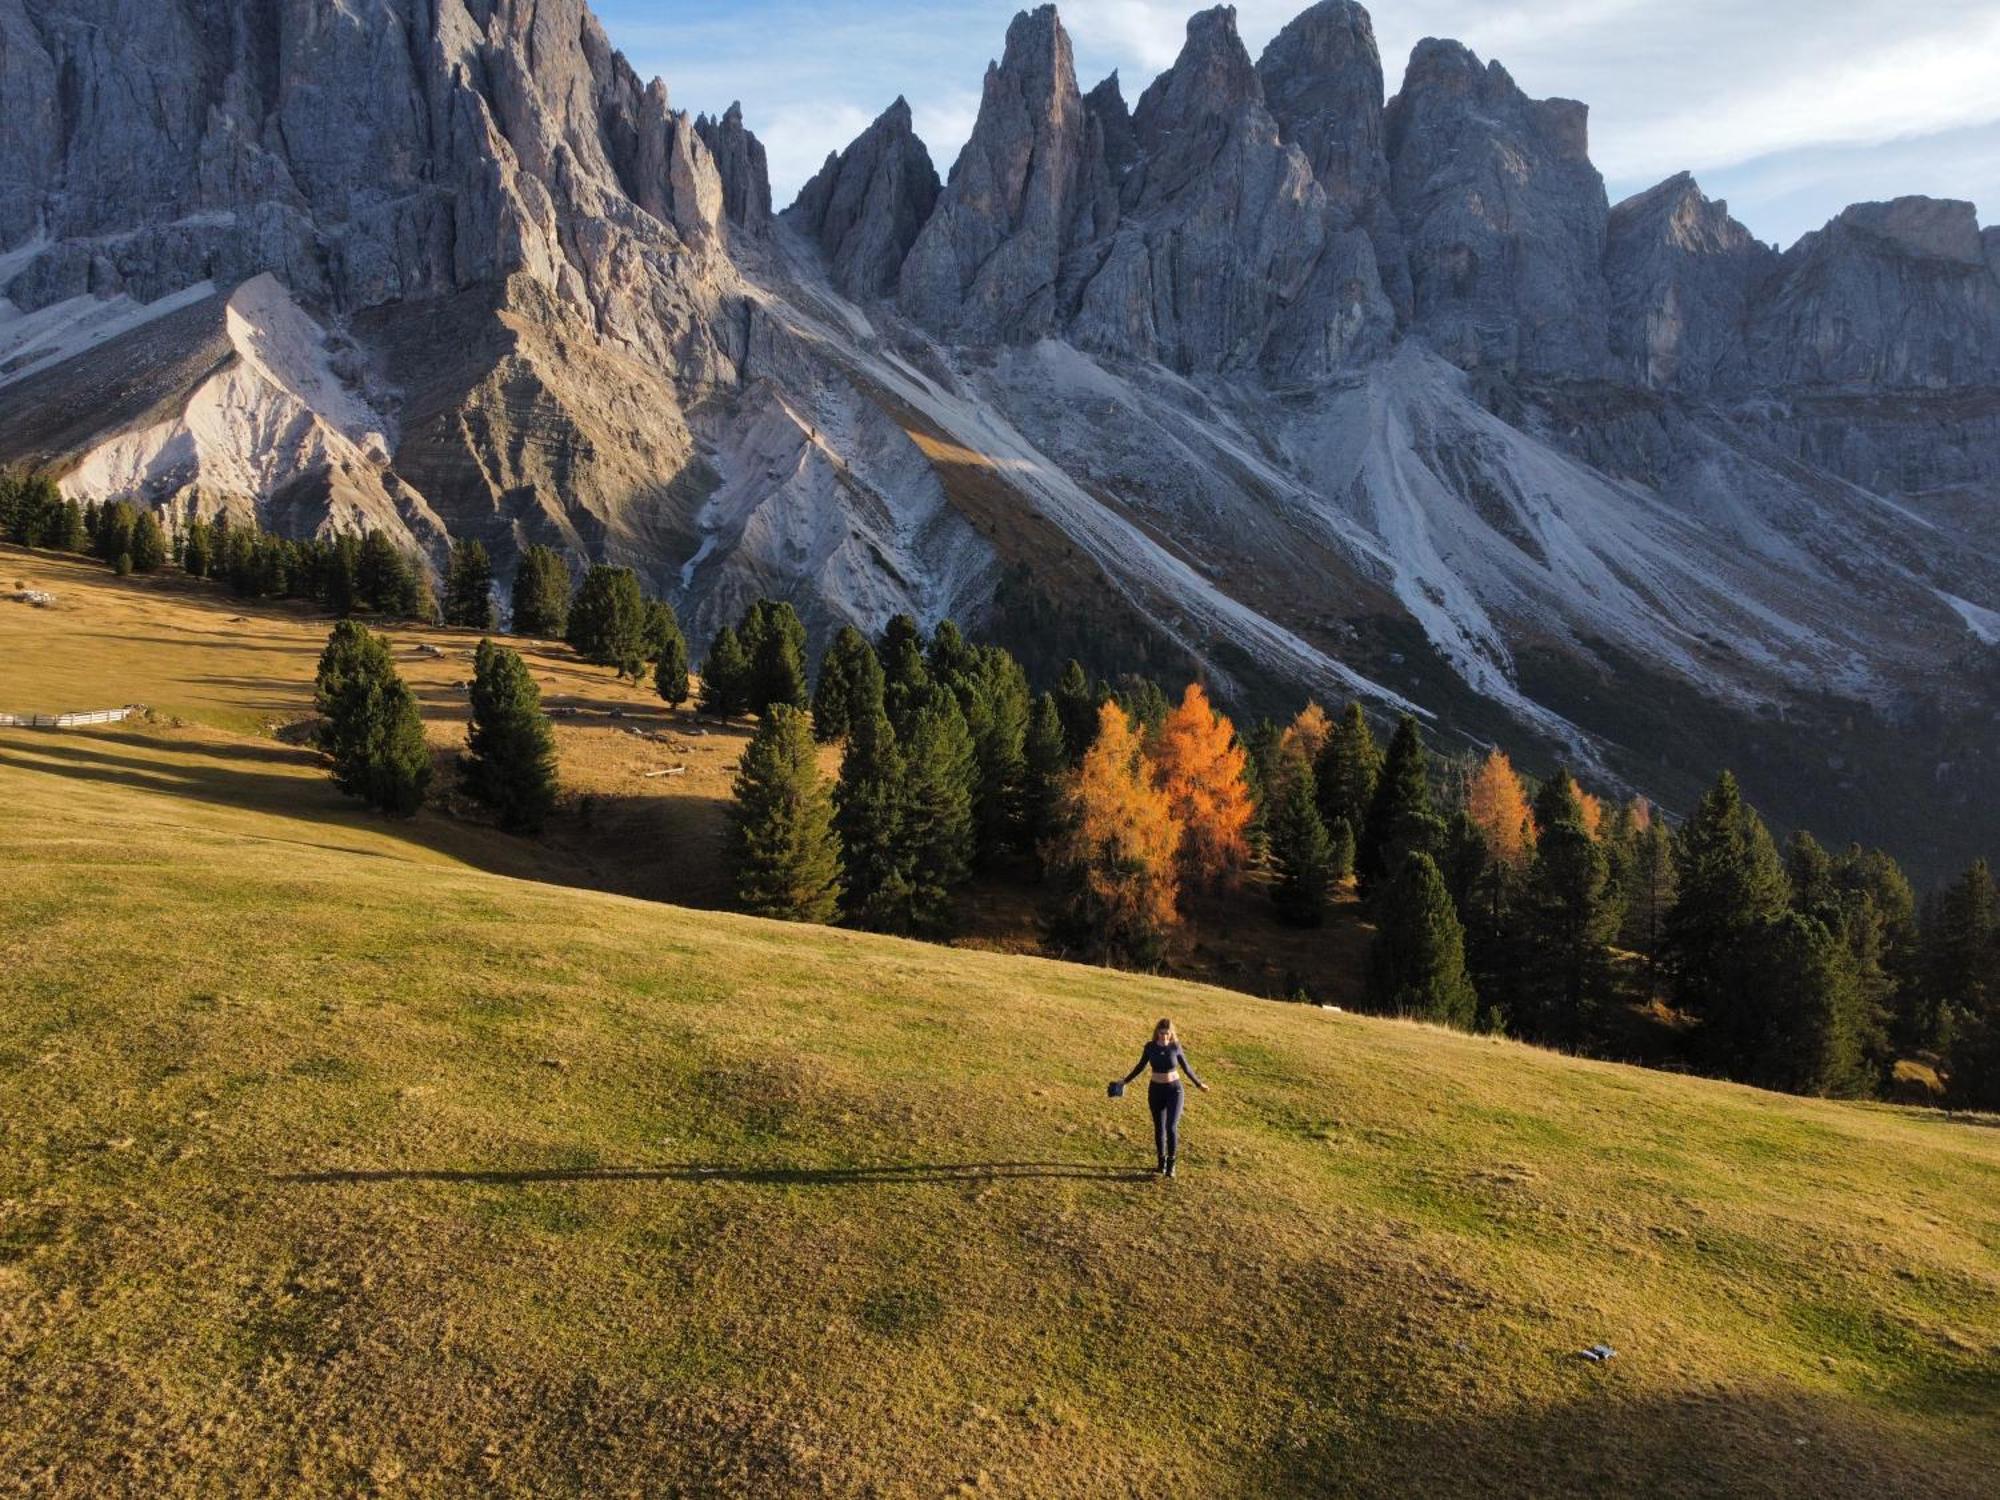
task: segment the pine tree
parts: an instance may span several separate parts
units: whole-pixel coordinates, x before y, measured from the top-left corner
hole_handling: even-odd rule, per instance
[[[835,743],[848,735],[868,703],[862,696],[864,679],[880,684],[882,679],[881,666],[865,636],[852,625],[843,626],[823,654],[812,702],[812,715],[815,737],[822,743]]]
[[[832,797],[817,767],[817,755],[805,711],[779,702],[765,715],[739,766],[731,812],[731,842],[738,904],[754,915],[804,922],[830,922],[838,912],[840,847],[834,831]]]
[[[191,577],[208,577],[212,566],[211,536],[210,529],[205,522],[198,519],[191,522],[187,530],[182,565],[185,572]]]
[[[916,710],[929,702],[934,686],[926,660],[922,635],[911,616],[899,615],[892,619],[883,636],[879,656],[885,679],[885,708],[900,738],[908,734]]]
[[[999,646],[988,645],[978,649],[973,678],[963,703],[968,729],[972,737],[977,770],[974,792],[977,862],[985,863],[1022,843],[1028,773],[1025,747],[1032,701],[1025,672],[1012,655]]]
[[[512,629],[515,634],[546,639],[566,639],[571,582],[567,566],[555,549],[532,544],[524,550],[517,565],[512,587]]]
[[[476,651],[468,739],[469,754],[463,765],[463,781],[470,794],[497,810],[501,827],[511,832],[538,833],[555,803],[557,789],[555,740],[549,721],[541,708],[539,691],[523,659],[513,650],[483,639]]]
[[[748,713],[750,664],[735,629],[726,625],[719,628],[704,660],[700,677],[699,706],[702,713],[728,720]]]
[[[1463,930],[1439,870],[1427,852],[1415,849],[1402,861],[1380,904],[1380,923],[1369,954],[1367,989],[1370,1004],[1380,1011],[1439,1022],[1464,1029],[1472,1026],[1478,1013],[1478,998],[1465,967]]]
[[[1170,712],[1170,706],[1164,692],[1156,681],[1139,674],[1121,674],[1116,688],[1110,695],[1124,711],[1141,738],[1149,741],[1158,735]]]
[[[1554,820],[1542,826],[1523,893],[1522,921],[1529,963],[1515,992],[1512,1019],[1519,1034],[1535,1040],[1566,1045],[1582,1040],[1610,993],[1609,945],[1619,926],[1619,902],[1609,880],[1607,856],[1585,826],[1586,815],[1574,795],[1538,804],[1538,819],[1545,813]]]
[[[931,678],[960,698],[962,712],[966,698],[980,675],[979,651],[968,642],[955,622],[947,618],[940,622],[933,633],[925,657],[926,668]]]
[[[1418,851],[1431,857],[1435,874],[1435,857],[1441,846],[1444,825],[1432,807],[1428,759],[1416,718],[1404,715],[1391,742],[1357,845],[1356,865],[1365,893],[1391,883],[1402,861]]]
[[[1483,837],[1488,856],[1518,873],[1525,873],[1533,854],[1537,824],[1523,784],[1505,751],[1493,749],[1472,775],[1466,789],[1466,812]]]
[[[1090,747],[1066,783],[1057,830],[1043,853],[1050,876],[1049,930],[1054,939],[1109,960],[1144,966],[1156,965],[1177,922],[1177,871],[1181,831],[1126,716],[1114,702],[1102,706]]]
[[[1043,693],[1035,699],[1024,742],[1023,838],[1029,848],[1038,852],[1057,830],[1065,780],[1071,765],[1059,707],[1052,693]]]
[[[760,598],[747,613],[737,632],[749,665],[747,684],[747,710],[760,716],[779,703],[804,710],[809,702],[805,662],[807,635],[803,624],[790,603]]]
[[[637,677],[645,659],[646,602],[636,575],[631,569],[599,564],[589,568],[571,604],[567,624],[567,641],[587,663],[615,667],[623,675]]]
[[[1801,829],[1788,836],[1783,854],[1789,887],[1791,908],[1803,915],[1813,917],[1829,927],[1837,926],[1841,909],[1841,898],[1833,859],[1809,832]]]
[[[1214,710],[1203,687],[1190,683],[1179,705],[1169,712],[1152,741],[1152,755],[1161,787],[1184,831],[1181,853],[1183,879],[1187,885],[1214,887],[1234,882],[1249,860],[1247,830],[1254,814],[1246,777],[1248,758],[1229,720]]]
[[[83,554],[89,550],[89,538],[81,507],[73,500],[65,500],[59,508],[52,512],[53,524],[47,545],[53,549],[74,554]]]
[[[1269,827],[1281,798],[1282,729],[1266,717],[1252,727],[1244,741],[1246,753],[1246,782],[1252,799],[1253,817],[1246,834],[1252,864],[1262,866],[1269,858]],[[1338,833],[1330,824],[1329,833]]]
[[[350,533],[336,537],[327,557],[323,583],[325,602],[331,612],[344,617],[352,614],[361,607],[360,572],[361,542]],[[228,529],[224,518],[218,517],[214,528],[215,558],[210,577],[215,576],[218,568],[227,573],[232,549],[235,545],[234,536]]]
[[[1841,940],[1818,919],[1788,909],[1760,924],[1745,954],[1750,983],[1739,1028],[1740,1050],[1736,1072],[1744,1081],[1801,1094],[1847,1096],[1867,1091],[1868,1080],[1859,1027],[1859,1005],[1849,955]]]
[[[0,541],[18,543],[21,539],[16,530],[19,521],[24,485],[22,476],[10,469],[0,469]]]
[[[1647,999],[1658,999],[1660,992],[1660,975],[1668,913],[1675,902],[1677,889],[1674,840],[1664,820],[1650,815],[1634,834],[1632,853],[1625,870],[1624,903],[1620,942],[1646,959]]]
[[[1323,924],[1333,881],[1336,850],[1318,811],[1316,777],[1301,748],[1295,745],[1284,752],[1280,799],[1270,822],[1270,847],[1276,878],[1271,892],[1278,917],[1288,925],[1311,928]]]
[[[131,554],[139,515],[133,506],[123,501],[108,504],[101,510],[95,544],[96,557],[114,564],[120,555]]]
[[[1071,767],[1079,766],[1091,747],[1100,723],[1099,700],[1080,663],[1074,659],[1068,662],[1054,692],[1054,699],[1062,726]]]
[[[1758,1022],[1757,976],[1749,960],[1755,935],[1786,911],[1790,886],[1765,826],[1743,802],[1734,776],[1724,771],[1685,826],[1675,844],[1676,897],[1666,919],[1665,946],[1670,958],[1676,1004],[1702,1020],[1710,1059],[1734,1074],[1746,1066]]]
[[[412,584],[409,561],[386,534],[378,529],[370,529],[362,540],[357,572],[357,592],[362,603],[377,613],[388,615],[404,615],[411,600]]]
[[[1989,865],[1980,859],[1944,890],[1926,936],[1928,989],[1931,1009],[1937,1018],[1933,1032],[1950,1046],[1956,1031],[1962,1030],[1967,1018],[1990,1014],[2000,1002],[1993,956],[2000,941],[2000,901]]]
[[[957,896],[969,876],[976,847],[973,790],[977,781],[977,763],[970,733],[953,697],[942,690],[912,714],[908,734],[901,739],[903,840],[908,859],[910,932],[939,937],[951,932]]]
[[[836,822],[842,853],[843,910],[849,924],[880,931],[905,931],[911,904],[908,846],[904,833],[905,777],[893,730],[883,706],[883,675],[872,650],[853,658],[855,676],[846,705],[852,716],[835,794]]]
[[[420,808],[433,770],[416,701],[395,670],[387,641],[354,622],[344,621],[335,627],[320,661],[316,681],[316,704],[322,717],[318,745],[331,758],[333,779],[340,790],[394,816],[410,817]]]
[[[476,539],[466,539],[454,543],[450,549],[444,607],[444,624],[484,632],[493,630],[497,622],[493,596],[493,568],[486,547]]]
[[[676,627],[655,663],[654,684],[659,696],[671,707],[678,708],[687,702],[691,693],[689,655],[685,638]]]
[[[5,539],[25,545],[57,548],[56,535],[66,535],[66,525],[62,516],[63,498],[56,482],[45,474],[33,472],[14,480],[13,517]]]

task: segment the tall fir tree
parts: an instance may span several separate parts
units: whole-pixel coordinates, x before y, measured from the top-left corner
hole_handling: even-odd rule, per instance
[[[1061,723],[1071,766],[1079,766],[1093,744],[1100,722],[1099,699],[1080,662],[1072,659],[1066,665],[1053,695]]]
[[[959,699],[964,712],[967,698],[980,676],[979,651],[965,637],[956,623],[948,618],[941,621],[933,632],[925,656],[926,668],[932,679],[953,692]]]
[[[182,561],[183,570],[191,577],[207,578],[211,572],[213,556],[210,527],[198,518],[190,522],[187,529]]]
[[[94,540],[95,555],[103,561],[115,563],[118,557],[132,553],[134,536],[138,520],[138,511],[126,501],[108,503],[101,509],[98,527]]]
[[[735,782],[730,824],[737,902],[750,914],[785,920],[822,923],[832,921],[838,913],[840,849],[833,825],[833,800],[819,768],[807,714],[791,704],[773,704],[743,755]]]
[[[1790,906],[1800,914],[1813,917],[1831,928],[1838,925],[1842,903],[1834,860],[1810,832],[1801,829],[1793,832],[1786,840],[1783,855],[1790,891]]]
[[[1469,1030],[1477,1018],[1478,998],[1465,966],[1463,930],[1439,869],[1426,851],[1414,850],[1401,862],[1391,883],[1384,888],[1378,928],[1369,952],[1366,991],[1372,1008]]]
[[[498,620],[493,598],[493,567],[486,547],[476,539],[464,539],[451,544],[443,612],[446,625],[485,632],[493,630]]]
[[[1057,830],[1065,780],[1071,765],[1059,707],[1053,695],[1045,692],[1035,698],[1024,743],[1023,840],[1036,854]]]
[[[1271,893],[1277,916],[1289,926],[1311,928],[1323,924],[1335,875],[1336,850],[1319,812],[1315,774],[1301,747],[1294,746],[1284,751],[1280,779],[1282,790],[1269,824],[1270,854],[1275,876]]]
[[[1152,755],[1161,785],[1184,832],[1181,853],[1184,888],[1214,888],[1234,884],[1249,861],[1247,831],[1254,814],[1247,779],[1248,757],[1228,719],[1215,710],[1202,686],[1191,682],[1152,738]]]
[[[1743,1081],[1795,1093],[1846,1097],[1867,1092],[1870,1084],[1862,1040],[1859,1004],[1850,956],[1841,939],[1816,917],[1786,909],[1763,923],[1753,936],[1745,956],[1751,984],[1738,1030],[1739,1048],[1732,1072]]]
[[[630,568],[594,564],[586,573],[568,610],[567,641],[587,663],[615,667],[622,675],[637,676],[646,658],[647,605],[637,577]]]
[[[567,564],[553,548],[532,544],[521,553],[514,576],[511,599],[511,627],[514,634],[545,639],[566,639],[571,585]]]
[[[748,711],[762,716],[779,703],[803,710],[809,702],[805,655],[807,640],[805,628],[791,603],[761,598],[752,605],[738,626],[738,635],[749,664],[747,696]]]
[[[718,629],[703,661],[699,684],[699,706],[702,713],[725,719],[738,717],[750,711],[750,661],[734,628],[725,624]]]
[[[908,734],[901,739],[903,842],[907,854],[909,930],[923,936],[944,936],[953,929],[958,894],[969,877],[977,844],[973,794],[977,781],[977,762],[971,735],[952,695],[940,690],[911,715]]]
[[[1701,1020],[1709,1060],[1732,1074],[1742,1072],[1761,1026],[1758,967],[1750,961],[1757,933],[1787,910],[1791,890],[1781,861],[1764,825],[1744,803],[1734,776],[1724,771],[1682,829],[1675,846],[1675,900],[1667,916],[1665,937],[1676,1005]]]
[[[1625,886],[1620,942],[1644,958],[1648,1001],[1660,999],[1667,917],[1676,899],[1677,885],[1674,840],[1665,820],[1652,814],[1633,833],[1631,854],[1624,871]]]
[[[978,769],[974,795],[978,862],[985,863],[1023,844],[1028,774],[1026,743],[1032,704],[1027,677],[1017,660],[1000,646],[986,645],[977,650],[973,681],[963,704]]]
[[[1048,876],[1047,922],[1052,939],[1104,960],[1148,967],[1158,964],[1177,922],[1178,851],[1182,832],[1122,709],[1108,701],[1100,708],[1096,731],[1079,767],[1066,780],[1057,829],[1043,852]]]
[[[501,828],[511,832],[539,833],[557,797],[556,746],[549,719],[542,709],[538,688],[519,653],[484,638],[477,649],[471,690],[467,756],[461,770],[467,792],[497,811]]]
[[[1356,867],[1365,894],[1391,883],[1402,862],[1413,853],[1423,853],[1434,861],[1441,848],[1444,825],[1433,806],[1429,781],[1429,760],[1416,718],[1406,714],[1401,720],[1386,754],[1357,847]]]
[[[689,653],[685,638],[677,627],[667,640],[654,665],[654,687],[661,699],[671,707],[679,708],[689,700],[691,693]]]
[[[1611,994],[1610,945],[1619,927],[1619,895],[1610,883],[1607,855],[1586,827],[1584,811],[1572,791],[1567,797],[1553,795],[1537,808],[1537,819],[1550,818],[1541,828],[1523,892],[1522,919],[1528,963],[1513,996],[1512,1023],[1519,1035],[1545,1043],[1573,1045],[1586,1038]],[[1560,787],[1567,777],[1548,785]]]
[[[812,701],[812,718],[815,736],[821,743],[834,743],[845,738],[870,704],[865,683],[874,682],[873,701],[879,707],[882,677],[880,664],[865,636],[852,625],[843,626],[822,655]]]
[[[901,932],[907,924],[911,902],[908,844],[904,832],[905,778],[895,735],[883,705],[884,683],[880,665],[872,650],[852,658],[854,674],[845,703],[851,717],[835,794],[836,824],[842,852],[843,911],[849,924],[880,931]]]
[[[917,710],[929,702],[934,686],[927,662],[922,633],[911,616],[898,615],[886,626],[879,650],[879,658],[885,677],[885,708],[900,737],[907,737]]]
[[[2000,900],[1989,865],[1980,859],[1943,891],[1926,935],[1926,982],[1935,1021],[1930,1030],[1954,1053],[1960,1052],[1954,1040],[1968,1018],[1989,1014],[2000,1001],[1993,955],[2000,944]]]
[[[334,628],[320,661],[314,689],[321,720],[317,743],[332,762],[332,775],[340,790],[394,816],[411,817],[421,806],[433,771],[415,698],[394,668],[387,641],[354,622],[342,621]]]

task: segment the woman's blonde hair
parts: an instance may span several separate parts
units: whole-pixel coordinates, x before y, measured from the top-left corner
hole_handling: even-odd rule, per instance
[[[1166,1031],[1166,1040],[1168,1044],[1178,1045],[1178,1037],[1173,1022],[1169,1018],[1161,1017],[1154,1028],[1155,1037],[1162,1031]]]

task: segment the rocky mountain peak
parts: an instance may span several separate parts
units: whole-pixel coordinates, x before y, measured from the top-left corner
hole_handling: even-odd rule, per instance
[[[1175,63],[1145,90],[1133,114],[1140,143],[1148,150],[1160,149],[1174,132],[1200,128],[1214,121],[1229,121],[1245,108],[1263,103],[1263,88],[1238,32],[1235,8],[1224,4],[1195,14],[1187,23],[1185,44]]]
[[[1778,256],[1729,215],[1726,204],[1706,197],[1690,173],[1681,173],[1614,206],[1608,220],[1605,271],[1611,297],[1611,345],[1628,378],[1648,388],[1698,391],[1739,382],[1748,374],[1744,336],[1754,298],[1774,270]]]
[[[1886,202],[1867,202],[1850,205],[1835,220],[1841,228],[1877,239],[1888,253],[1951,262],[1974,268],[1985,263],[1976,207],[1968,201],[1935,199],[1922,196],[1907,196]]]
[[[804,188],[785,216],[818,242],[828,258],[835,284],[848,296],[864,300],[894,292],[905,257],[935,205],[941,186],[927,149],[915,133],[911,108],[900,95],[846,150],[831,154],[819,173]]]
[[[718,121],[706,115],[696,118],[695,130],[715,160],[723,191],[723,209],[729,223],[755,237],[768,233],[772,222],[772,206],[767,159],[764,146],[744,124],[741,102],[733,102]]]

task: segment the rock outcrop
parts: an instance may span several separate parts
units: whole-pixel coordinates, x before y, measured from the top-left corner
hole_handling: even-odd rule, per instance
[[[772,227],[773,209],[766,150],[754,133],[745,128],[740,102],[732,103],[719,120],[705,115],[696,119],[695,129],[715,162],[722,186],[723,211],[730,224],[754,238],[767,235]]]
[[[1439,351],[1462,366],[1546,376],[1594,376],[1608,370],[1608,296],[1603,270],[1608,207],[1601,178],[1587,156],[1587,106],[1565,99],[1530,100],[1498,62],[1485,65],[1461,43],[1426,39],[1414,50],[1402,88],[1386,110],[1386,140],[1394,199],[1409,255],[1415,322]]]
[[[1747,340],[1752,307],[1777,265],[1778,256],[1729,215],[1726,204],[1706,198],[1690,174],[1682,173],[1615,206],[1609,215],[1605,270],[1611,298],[1611,345],[1622,377],[1647,389],[1695,392],[1740,385],[1749,375]]]
[[[786,213],[825,253],[836,285],[849,297],[864,301],[894,293],[906,257],[936,204],[941,186],[927,149],[915,133],[910,106],[900,97],[842,152],[830,154],[820,172],[805,187]]]

